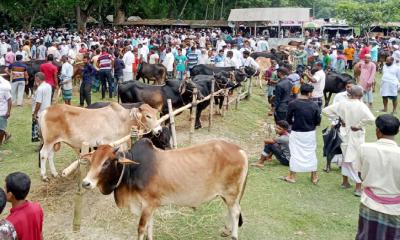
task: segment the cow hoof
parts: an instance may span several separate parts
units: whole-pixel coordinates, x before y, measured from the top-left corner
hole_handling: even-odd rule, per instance
[[[42,176],[41,178],[43,182],[48,182],[51,180],[46,176]]]
[[[239,239],[235,237],[231,237],[232,240],[237,240]]]
[[[53,178],[58,178],[59,176],[59,174],[57,173],[53,174],[55,173],[52,173]]]
[[[220,236],[223,237],[227,237],[231,236],[231,230],[229,229],[225,226],[221,231],[221,232]]]
[[[195,125],[195,129],[199,129],[203,127],[201,125],[197,125],[196,127]]]

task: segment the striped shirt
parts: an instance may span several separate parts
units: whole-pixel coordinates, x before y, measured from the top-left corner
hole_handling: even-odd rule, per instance
[[[187,61],[188,61],[187,65],[189,69],[191,69],[196,65],[198,64],[198,56],[195,52],[191,52],[187,54]]]
[[[98,58],[97,62],[100,70],[111,70],[112,68],[112,63],[113,59],[111,55],[107,53],[102,53]]]
[[[26,73],[28,66],[21,62],[16,62],[14,63],[9,65],[8,67],[11,71],[11,76],[12,82],[23,81],[25,81],[25,71]]]

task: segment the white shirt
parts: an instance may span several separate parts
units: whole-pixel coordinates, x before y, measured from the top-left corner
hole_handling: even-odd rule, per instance
[[[221,50],[226,44],[224,40],[218,40],[216,44],[216,49],[218,53],[220,49]]]
[[[246,67],[251,67],[256,70],[260,69],[259,68],[259,65],[253,58],[249,56],[250,57],[248,57],[245,59],[243,59],[243,66]]]
[[[381,91],[381,96],[396,96],[398,95],[398,91],[400,87],[400,67],[395,64],[390,65],[392,66],[387,66],[386,63],[383,67],[383,72],[381,86],[380,93]]]
[[[395,141],[387,139],[380,139],[376,142],[372,143],[365,143],[361,145],[360,154],[361,176],[363,180],[362,184],[364,188],[368,187],[376,195],[382,197],[392,198],[400,196],[400,148]],[[372,210],[386,214],[400,216],[400,204],[389,204],[385,205],[377,202],[370,198],[363,191],[360,202]]]
[[[173,68],[175,58],[173,54],[172,53],[172,52],[168,53],[167,53],[162,64],[166,67],[168,72],[172,72],[174,70],[174,66]]]
[[[124,63],[125,67],[123,70],[123,71],[127,72],[131,72],[133,71],[133,67],[132,67],[135,62],[135,57],[133,53],[131,52],[133,51],[127,51],[124,55],[122,59]]]
[[[0,116],[5,116],[8,110],[8,101],[11,97],[11,85],[9,81],[0,76]]]
[[[230,58],[226,57],[224,60],[224,67],[232,67],[239,68],[239,65],[235,59],[236,58]]]
[[[60,77],[64,83],[64,81],[70,81],[67,83],[62,85],[62,88],[65,90],[71,90],[72,88],[72,81],[73,71],[73,67],[69,62],[65,62],[62,66],[61,71],[61,75]]]
[[[142,61],[146,62],[147,64],[147,56],[149,52],[148,46],[147,45],[143,45],[142,49],[141,47],[139,53],[141,56]]]
[[[333,104],[341,102],[349,99],[348,96],[348,92],[346,91],[342,91],[344,92],[337,93],[334,98],[333,100]]]
[[[314,90],[312,94],[312,97],[315,98],[322,98],[323,96],[323,91],[324,91],[326,75],[324,71],[322,69],[314,73],[313,78],[318,82],[314,83],[310,82],[310,84],[314,86]]]
[[[259,51],[260,52],[269,50],[269,46],[267,41],[265,40],[259,40],[257,44],[257,51]]]
[[[4,43],[0,43],[0,56],[2,56],[6,54],[7,52],[7,46],[8,48],[7,43],[3,42]]]
[[[42,103],[38,112],[38,116],[47,108],[51,105],[51,98],[52,90],[51,86],[47,83],[46,82],[42,82],[39,86],[35,94],[35,98],[33,104],[33,110],[35,109],[36,103]]]
[[[156,64],[158,59],[159,59],[159,55],[156,53],[152,54],[151,54],[149,58],[149,63],[152,64]]]
[[[393,52],[392,56],[394,59],[394,63],[400,65],[400,50],[397,50]]]

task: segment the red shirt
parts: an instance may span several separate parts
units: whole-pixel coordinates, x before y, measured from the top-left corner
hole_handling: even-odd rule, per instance
[[[56,80],[54,76],[57,74],[58,70],[58,68],[54,65],[51,63],[45,63],[40,65],[40,71],[44,73],[45,77],[45,82],[49,84],[53,87],[56,85]]]
[[[17,233],[18,240],[42,240],[43,211],[39,203],[29,202],[31,201],[26,201],[25,203],[19,206],[10,209],[10,215],[6,218],[14,227]]]
[[[365,47],[361,49],[359,58],[362,60],[366,59],[365,58],[365,55],[370,53],[370,51],[369,47]]]

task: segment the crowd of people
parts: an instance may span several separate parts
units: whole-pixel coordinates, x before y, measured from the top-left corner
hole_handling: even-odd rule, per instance
[[[400,50],[395,38],[390,41],[340,38],[328,44],[316,38],[308,38],[289,54],[292,61],[271,60],[271,66],[265,71],[266,91],[270,111],[269,115],[274,117],[276,128],[276,137],[265,139],[265,146],[259,160],[251,165],[262,168],[274,156],[282,164],[289,167],[288,175],[281,178],[285,182],[296,183],[296,173],[311,172],[311,182],[318,185],[317,128],[321,123],[322,115],[326,116],[340,134],[341,152],[337,157],[343,178],[340,188],[351,188],[350,179],[356,183],[354,195],[361,197],[360,218],[357,239],[396,239],[400,234],[400,223],[396,217],[400,214],[400,149],[394,139],[399,130],[399,120],[396,116],[398,90],[400,86]],[[208,64],[217,67],[250,67],[258,71],[264,71],[250,54],[254,52],[272,52],[266,36],[249,37],[239,34],[234,36],[218,29],[196,31],[181,29],[170,30],[141,27],[118,30],[104,29],[92,29],[85,33],[75,33],[64,30],[40,30],[29,32],[0,32],[0,65],[4,65],[4,73],[10,76],[10,81],[0,76],[0,143],[4,143],[12,136],[7,131],[7,120],[10,116],[12,105],[24,106],[24,90],[29,78],[27,62],[41,59],[40,71],[34,75],[35,90],[32,94],[32,141],[40,141],[38,119],[43,111],[52,104],[55,95],[61,92],[66,105],[70,104],[73,96],[73,78],[79,69],[82,78],[79,89],[79,106],[91,105],[91,92],[101,90],[102,99],[115,96],[118,83],[135,79],[142,63],[165,65],[168,78],[183,81],[190,76],[190,71],[195,65]],[[7,177],[6,198],[0,190],[0,211],[6,199],[14,205],[8,220],[0,222],[0,235],[3,239],[34,239],[39,239],[43,214],[39,206],[25,200],[30,184],[29,178],[21,173]],[[336,94],[333,104],[323,108],[323,97],[326,78],[332,72],[342,74],[354,68],[359,71],[359,78],[346,84],[346,91]],[[380,91],[384,106],[382,113],[388,112],[388,100],[393,100],[392,114],[383,114],[376,118],[372,112],[373,94],[378,66],[378,53],[381,48],[389,53],[382,69],[383,73],[380,83]],[[365,144],[366,126],[375,123],[378,142]],[[22,208],[33,208],[27,217],[35,222],[27,223],[14,216]],[[376,224],[377,232],[366,231],[371,224]],[[39,238],[25,238],[27,232],[34,234]],[[304,72],[296,71],[303,66]]]

